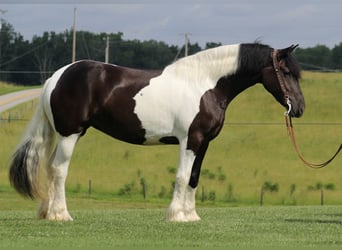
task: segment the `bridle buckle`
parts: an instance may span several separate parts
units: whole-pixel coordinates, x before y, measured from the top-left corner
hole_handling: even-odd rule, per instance
[[[291,102],[289,96],[286,96],[285,99],[287,106],[288,104],[288,109],[289,110],[285,111],[284,115],[287,116],[289,116],[290,112],[291,112],[292,108]]]

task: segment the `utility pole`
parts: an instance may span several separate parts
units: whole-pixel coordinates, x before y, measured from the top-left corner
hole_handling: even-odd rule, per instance
[[[0,9],[0,14],[2,15],[6,13],[8,11],[6,10]],[[2,28],[2,18],[0,18],[0,31]]]
[[[184,33],[185,39],[185,46],[184,44],[185,48],[185,57],[188,56],[188,49],[189,39],[189,35],[192,35],[189,33]]]
[[[1,45],[2,37],[2,18],[0,18],[0,62],[1,64],[1,60],[2,54],[1,56],[2,52],[1,49],[2,43]],[[6,10],[0,9],[0,14],[3,15],[8,11]]]
[[[72,62],[75,62],[76,58],[76,6],[74,9],[73,27],[73,37],[72,52]]]
[[[108,63],[109,61],[109,36],[107,35],[106,41],[105,56],[105,63]]]

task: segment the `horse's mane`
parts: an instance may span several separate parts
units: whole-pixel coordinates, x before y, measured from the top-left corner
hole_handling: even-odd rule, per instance
[[[209,77],[218,78],[232,74],[238,73],[247,74],[252,74],[260,72],[263,68],[271,62],[271,51],[274,49],[267,45],[256,42],[254,43],[245,43],[229,45],[225,45],[201,51],[193,55],[180,59],[167,67],[166,70],[172,70],[172,74],[178,74],[188,78]],[[300,66],[292,54],[284,59],[287,66],[295,78],[300,79]]]
[[[240,73],[249,72],[251,73],[258,72],[270,62],[271,58],[270,56],[273,49],[269,46],[257,42],[255,43],[246,43],[240,45],[239,61],[239,65],[238,72]],[[295,57],[291,53],[288,57],[284,58],[285,63],[288,68],[293,76],[298,80],[300,77],[301,68]]]
[[[211,78],[217,78],[217,80],[224,75],[232,74],[236,72],[238,66],[237,62],[239,50],[239,43],[234,45],[226,45],[201,51],[193,55],[180,59],[167,67],[166,70],[172,70],[173,73],[180,74],[184,77],[191,78],[198,78],[202,79],[210,77]]]
[[[239,60],[239,65],[237,74],[238,73],[255,73],[260,72],[262,68],[263,68],[268,64],[270,63],[270,57],[272,49],[270,46],[258,43],[244,43],[240,45]]]
[[[300,79],[301,75],[301,68],[296,58],[291,54],[289,56],[285,58],[285,62],[291,73],[297,80]]]

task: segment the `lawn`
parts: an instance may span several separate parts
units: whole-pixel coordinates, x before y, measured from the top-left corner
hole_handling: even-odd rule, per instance
[[[31,88],[37,88],[37,86],[33,86],[27,87],[28,86],[15,85],[11,83],[4,82],[0,82],[0,95],[2,95],[10,93],[16,91],[23,90]]]
[[[72,159],[67,184],[67,199],[69,210],[75,221],[70,223],[61,223],[35,220],[37,203],[23,199],[13,192],[8,182],[8,160],[34,110],[36,102],[30,102],[0,115],[0,136],[2,144],[0,148],[0,247],[87,247],[92,248],[122,246],[169,247],[252,247],[281,246],[285,248],[309,246],[322,247],[341,247],[342,208],[341,155],[327,168],[316,170],[306,168],[297,157],[288,138],[282,115],[284,111],[261,86],[255,86],[242,94],[232,103],[227,112],[227,120],[221,133],[211,145],[204,161],[197,199],[198,211],[203,221],[188,224],[170,223],[165,221],[166,209],[171,197],[177,163],[178,152],[176,146],[146,147],[130,145],[112,139],[92,129],[78,142]],[[342,108],[340,95],[342,90],[342,74],[304,72],[302,86],[306,100],[307,108],[303,117],[294,121],[298,144],[305,157],[314,162],[319,162],[328,158],[342,141]],[[265,192],[263,208],[259,206],[260,190],[265,183],[279,188],[275,191]],[[147,185],[147,200],[142,199],[141,188],[142,181]],[[324,206],[317,206],[321,201],[321,190],[324,191]],[[92,188],[89,195],[89,180]]]
[[[70,211],[75,220],[71,222],[54,222],[34,219],[32,211],[22,210],[0,211],[0,247],[36,247],[73,248],[132,247],[156,248],[167,247],[173,248],[188,247],[203,247],[207,248],[218,247],[249,247],[253,248],[270,247],[282,247],[286,248],[303,247],[342,247],[341,237],[342,215],[342,206],[295,206],[249,207],[202,207],[198,209],[198,214],[202,217],[201,221],[193,223],[170,223],[165,220],[165,209],[155,208],[120,208],[114,207],[110,210],[111,203],[107,201],[107,208],[92,209],[92,204],[97,203],[90,200],[86,207]],[[83,206],[88,202],[83,201]]]

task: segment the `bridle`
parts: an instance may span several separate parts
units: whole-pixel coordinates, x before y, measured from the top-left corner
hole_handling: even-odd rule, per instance
[[[342,143],[334,155],[328,160],[322,163],[318,164],[314,164],[305,160],[305,159],[302,155],[298,147],[295,137],[292,121],[290,114],[292,107],[290,98],[286,88],[286,81],[282,74],[280,66],[280,63],[277,58],[278,52],[277,50],[273,50],[271,54],[274,69],[281,89],[284,95],[284,100],[288,107],[288,110],[284,113],[287,130],[292,142],[296,152],[298,156],[303,162],[306,165],[312,168],[322,168],[326,166],[331,162],[334,160],[334,159],[342,149]]]

